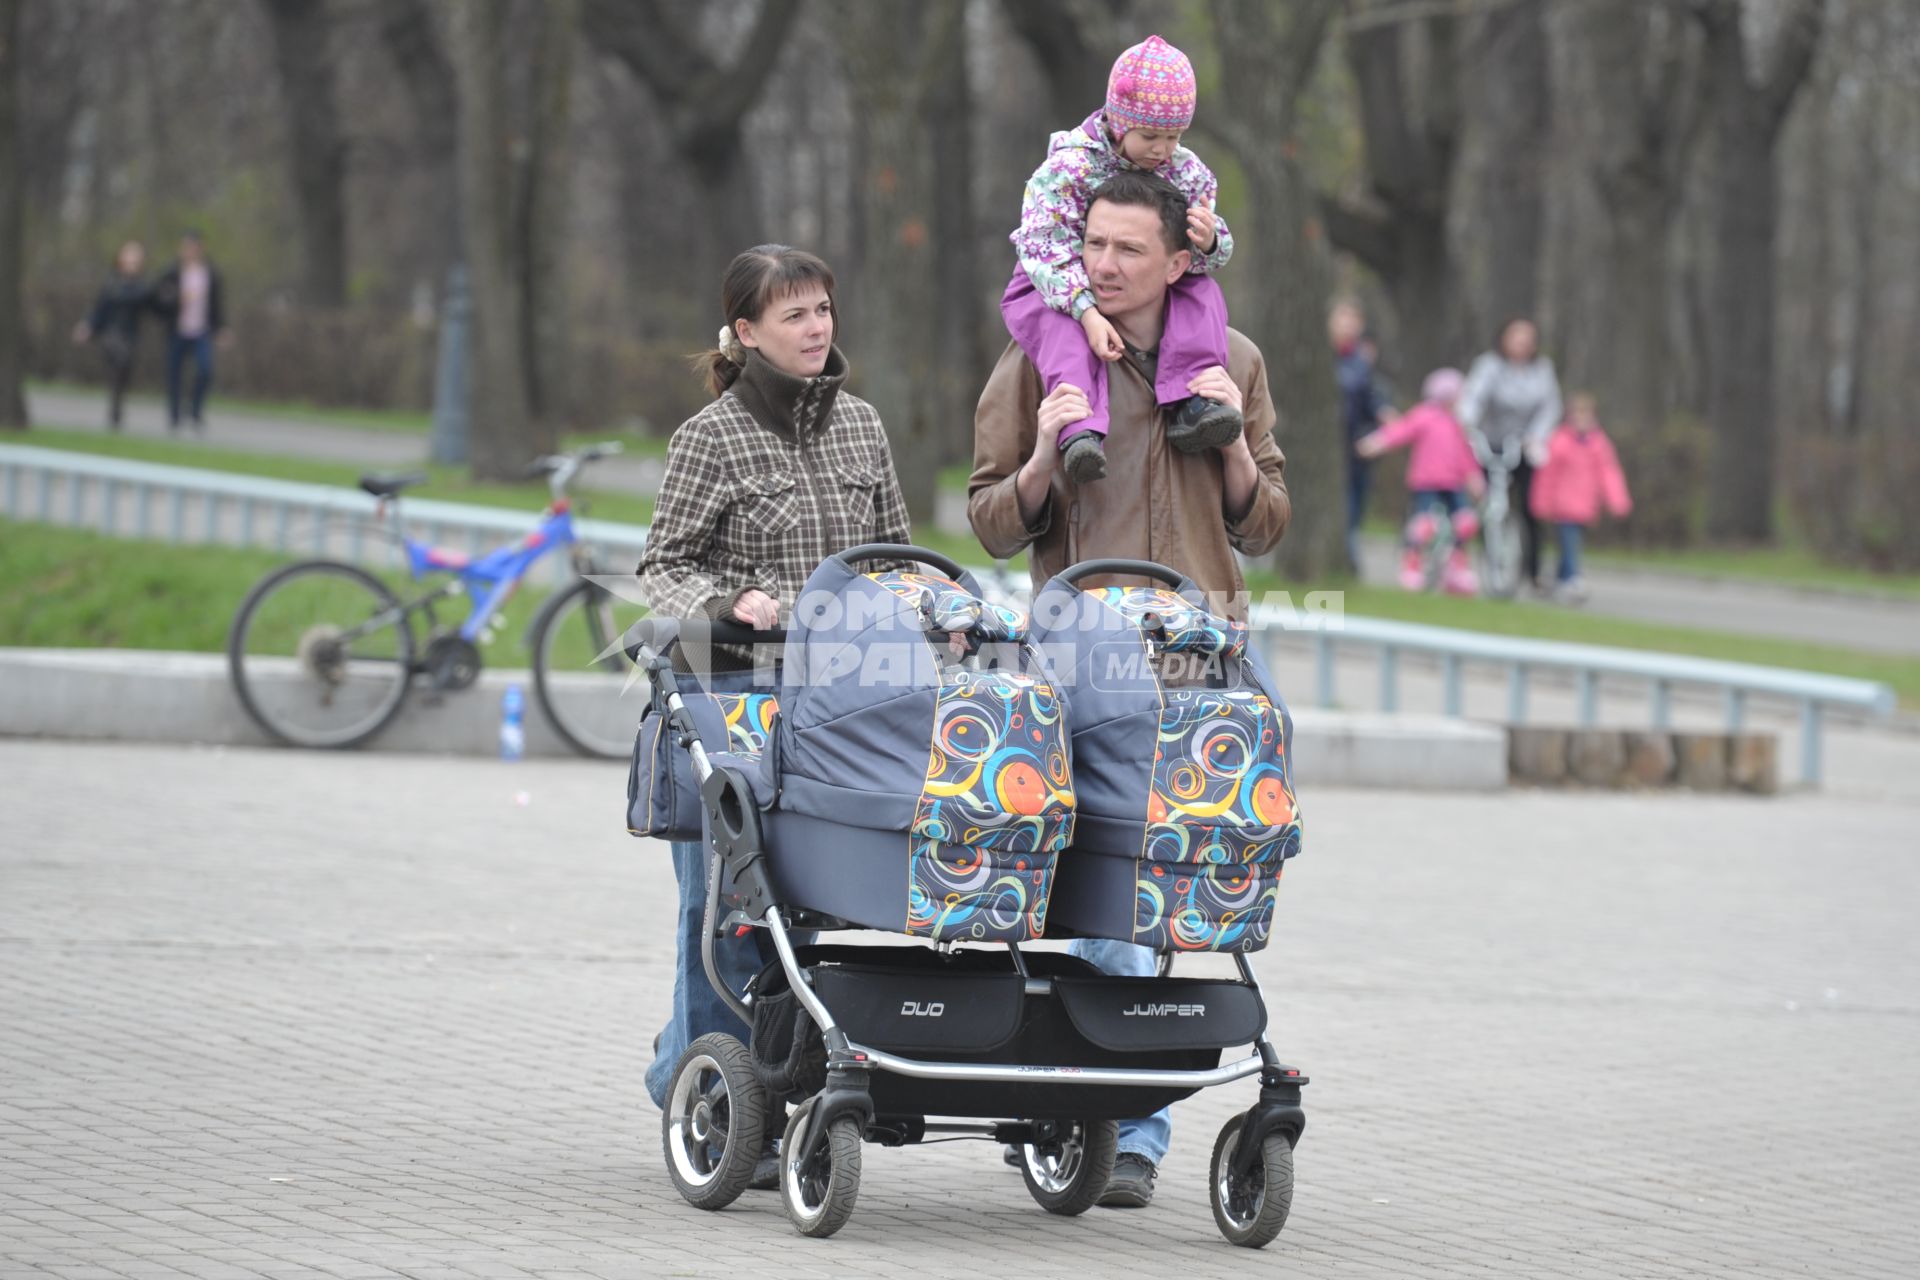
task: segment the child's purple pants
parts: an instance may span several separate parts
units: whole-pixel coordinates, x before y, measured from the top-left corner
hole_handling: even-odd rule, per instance
[[[1024,269],[1017,264],[1000,306],[1010,334],[1039,371],[1045,395],[1062,383],[1071,383],[1086,392],[1091,410],[1089,417],[1064,429],[1059,441],[1063,447],[1071,437],[1090,430],[1104,437],[1109,429],[1106,364],[1094,354],[1079,321],[1048,306],[1034,288]],[[1227,365],[1225,300],[1218,283],[1207,275],[1187,273],[1169,289],[1155,387],[1157,404],[1175,406],[1192,396],[1187,384],[1205,368]]]

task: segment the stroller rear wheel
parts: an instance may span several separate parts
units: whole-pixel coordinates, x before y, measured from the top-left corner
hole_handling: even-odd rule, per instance
[[[668,1170],[678,1191],[692,1206],[707,1210],[723,1209],[746,1190],[762,1149],[768,1101],[754,1070],[748,1049],[732,1036],[715,1032],[695,1039],[677,1062],[663,1112],[662,1139]]]
[[[1246,1116],[1230,1118],[1217,1138],[1210,1165],[1211,1205],[1217,1225],[1230,1244],[1260,1249],[1279,1235],[1289,1215],[1293,1185],[1292,1148],[1284,1134],[1274,1133],[1263,1139],[1261,1157],[1246,1176],[1237,1175],[1232,1170]]]
[[[859,1121],[850,1115],[835,1119],[825,1140],[809,1160],[806,1155],[808,1136],[817,1100],[810,1100],[801,1105],[789,1119],[781,1145],[780,1186],[787,1214],[795,1229],[807,1237],[824,1238],[833,1235],[846,1223],[854,1208],[859,1189],[862,1133]]]
[[[1049,1212],[1065,1216],[1079,1215],[1094,1205],[1105,1190],[1113,1168],[1117,1146],[1117,1122],[1111,1120],[1081,1121],[1037,1125],[1035,1137],[1042,1140],[1020,1147],[1022,1176],[1033,1199]]]

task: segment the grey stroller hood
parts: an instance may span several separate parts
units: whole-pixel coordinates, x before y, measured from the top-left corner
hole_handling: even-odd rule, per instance
[[[1047,582],[1033,601],[1034,639],[1070,713],[1078,815],[1074,845],[1063,855],[1053,906],[1054,919],[1077,932],[1124,939],[1164,950],[1252,951],[1267,945],[1283,862],[1299,850],[1300,828],[1291,775],[1291,719],[1244,624],[1210,614],[1192,581],[1155,565],[1156,575],[1177,586],[1080,589],[1078,579],[1102,572],[1144,573],[1145,565],[1120,569],[1090,561]]]
[[[778,718],[755,790],[774,799],[769,821],[777,876],[794,901],[881,928],[936,938],[1031,938],[1043,932],[1055,856],[1073,835],[1074,797],[1070,744],[1059,700],[1030,659],[1024,614],[986,602],[972,577],[946,561],[932,560],[944,569],[861,573],[853,565],[861,549],[824,561],[810,578],[795,609],[783,661]],[[966,635],[968,646],[995,660],[971,668],[953,661],[946,634]]]

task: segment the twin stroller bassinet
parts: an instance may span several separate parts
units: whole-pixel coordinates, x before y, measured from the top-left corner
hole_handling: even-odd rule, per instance
[[[961,567],[919,548],[861,547],[825,561],[811,577],[785,634],[752,636],[716,623],[713,639],[783,643],[778,692],[703,693],[673,674],[671,626],[644,623],[637,653],[655,689],[636,747],[628,825],[638,833],[688,837],[703,826],[709,847],[708,977],[753,1029],[750,1050],[727,1036],[702,1036],[677,1064],[662,1124],[670,1173],[689,1202],[718,1209],[744,1189],[770,1115],[796,1104],[782,1143],[781,1184],[789,1216],[804,1234],[831,1235],[853,1207],[860,1140],[900,1143],[957,1131],[1016,1143],[1030,1192],[1053,1212],[1080,1213],[1102,1192],[1114,1155],[1114,1124],[1215,1084],[1259,1074],[1262,1099],[1223,1130],[1212,1161],[1215,1221],[1231,1241],[1259,1247],[1279,1232],[1290,1202],[1291,1152],[1302,1128],[1298,1072],[1282,1064],[1265,1034],[1265,1006],[1244,954],[1268,943],[1281,864],[1298,849],[1286,713],[1243,627],[1209,614],[1194,584],[1160,566],[1102,560],[1075,567],[1044,587],[1027,615],[990,602]],[[1159,977],[1110,978],[1070,955],[1021,951],[1021,943],[1074,935],[1137,941],[1164,953]],[[778,957],[745,992],[726,991],[710,959],[716,930],[764,926]],[[933,941],[939,949],[795,945],[790,929],[875,928]],[[1239,981],[1170,977],[1171,954],[1205,949],[1235,953]],[[1117,574],[1161,578],[1170,588],[1079,588],[1083,579]],[[859,572],[874,560],[905,559],[934,570]],[[1251,1042],[1256,1053],[1221,1067],[1221,1050]],[[992,1117],[993,1124],[946,1124],[928,1116]]]

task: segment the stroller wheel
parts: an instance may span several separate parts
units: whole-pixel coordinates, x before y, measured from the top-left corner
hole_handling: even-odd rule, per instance
[[[1021,1147],[1021,1169],[1028,1189],[1034,1200],[1049,1212],[1066,1216],[1078,1215],[1093,1206],[1106,1189],[1115,1160],[1117,1144],[1117,1122],[1111,1120],[1079,1121],[1042,1125],[1036,1136],[1046,1140]]]
[[[668,1170],[679,1193],[693,1206],[707,1210],[721,1210],[746,1190],[762,1151],[767,1104],[766,1095],[753,1070],[749,1051],[733,1036],[717,1033],[699,1037],[687,1048],[676,1065],[663,1112],[662,1139]]]
[[[854,1208],[859,1189],[862,1133],[859,1122],[851,1116],[836,1118],[825,1140],[809,1160],[805,1154],[815,1101],[811,1099],[799,1107],[789,1119],[780,1148],[780,1187],[788,1218],[802,1235],[821,1239],[833,1235],[846,1223]]]
[[[1251,1248],[1263,1248],[1282,1231],[1290,1210],[1293,1182],[1292,1147],[1282,1133],[1268,1135],[1262,1145],[1261,1158],[1248,1175],[1234,1175],[1231,1166],[1239,1147],[1240,1132],[1245,1121],[1244,1115],[1231,1118],[1218,1135],[1210,1164],[1212,1209],[1217,1226],[1231,1244]]]

